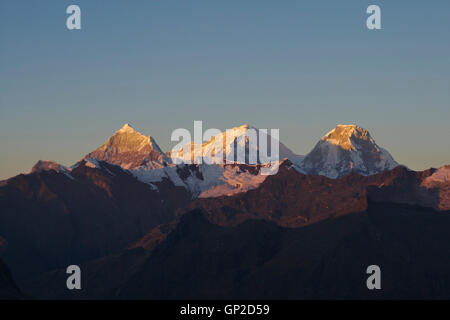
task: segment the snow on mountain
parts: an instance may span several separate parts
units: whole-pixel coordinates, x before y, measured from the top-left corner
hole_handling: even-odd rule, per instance
[[[149,168],[151,169],[164,167],[167,163],[170,163],[170,159],[165,155],[152,137],[146,136],[134,130],[129,124],[125,124],[121,129],[115,132],[113,136],[108,139],[102,146],[85,156],[85,159],[96,159],[106,161],[110,163],[118,165],[125,169],[135,169],[141,167]]]
[[[355,125],[339,125],[323,137],[321,139],[314,148],[304,159],[300,166],[303,171],[310,174],[317,174],[326,176],[330,178],[338,178],[349,174],[353,172],[365,175],[371,175],[395,168],[398,164],[389,153],[389,152],[378,146],[370,135],[368,131]]]
[[[267,163],[271,161],[280,161],[286,158],[295,163],[300,163],[304,156],[297,155],[284,145],[265,131],[256,128],[249,125],[242,125],[242,126],[229,129],[214,136],[208,141],[200,145],[193,142],[190,143],[191,148],[190,153],[184,153],[183,147],[172,153],[171,155],[173,162],[180,163],[180,162],[189,163],[225,163],[225,159],[239,163],[254,165],[260,163]],[[279,157],[272,156],[271,151],[271,146],[279,146]],[[267,141],[267,153],[260,149],[261,141]],[[245,158],[237,156],[238,150],[245,150]]]
[[[85,156],[82,161],[86,161],[86,165],[101,169],[98,160],[102,160],[112,164],[118,165],[132,173],[137,179],[147,184],[154,189],[158,189],[158,182],[167,179],[175,185],[184,187],[195,197],[213,197],[233,194],[246,191],[258,187],[268,176],[259,174],[262,167],[272,171],[272,166],[259,164],[247,165],[241,163],[212,165],[205,163],[192,165],[183,163],[175,164],[167,157],[151,137],[147,137],[134,130],[130,125],[126,124],[123,128],[118,131],[99,148]],[[245,148],[245,143],[248,139],[249,129],[253,127],[245,125],[222,133],[219,135],[225,139],[227,134],[232,134],[232,139],[227,145],[219,144],[219,136],[215,136],[209,141],[201,145],[200,153],[193,153],[198,150],[193,146],[191,157],[199,157],[203,154],[211,160],[222,149],[224,156],[230,156],[234,142]],[[288,157],[293,160],[301,158],[280,143],[279,147],[280,157]],[[246,149],[247,159],[249,153],[258,151],[258,146],[250,143],[249,148]],[[187,154],[184,158],[181,151],[178,159],[189,159]],[[267,135],[261,134],[267,139],[272,139],[274,143],[278,142]],[[255,133],[259,135],[259,130],[255,129]],[[273,166],[273,170],[277,170],[277,166]],[[269,155],[270,153],[270,140],[269,142]]]
[[[166,178],[170,180],[176,185],[185,187],[196,197],[215,197],[235,194],[257,188],[267,177],[267,172],[261,175],[261,169],[263,168],[275,173],[279,166],[270,166],[270,162],[280,163],[285,157],[295,163],[300,163],[303,157],[295,154],[283,144],[266,132],[248,125],[243,125],[222,132],[214,136],[207,142],[200,144],[190,143],[191,150],[187,153],[184,152],[184,146],[171,154],[172,162],[179,165],[171,165],[150,171],[143,168],[132,171],[135,176],[142,181],[152,184]],[[277,146],[279,150],[279,157],[271,157],[272,146]],[[264,139],[267,143],[267,153],[260,149],[260,139]],[[243,156],[237,157],[238,150],[244,150]]]
[[[206,164],[194,165],[181,164],[177,165],[173,164],[165,167],[151,170],[144,168],[135,169],[131,171],[139,180],[150,185],[154,188],[157,188],[157,183],[164,179],[168,179],[177,186],[181,186],[189,190],[194,198],[198,197],[203,198],[212,197],[227,196],[257,188],[268,176],[260,174],[261,168],[266,167],[270,169],[270,165],[252,165],[238,164],[210,165]]]

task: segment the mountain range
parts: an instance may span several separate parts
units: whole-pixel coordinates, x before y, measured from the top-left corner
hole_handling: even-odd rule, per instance
[[[237,159],[232,163],[206,164],[182,163],[200,156],[198,151],[211,156],[217,153],[229,156],[233,146],[247,141],[248,131],[256,128],[246,125],[231,129],[219,135],[233,135],[233,141],[224,145],[216,135],[187,155],[176,151],[174,157],[161,149],[153,138],[145,136],[126,124],[98,148],[69,168],[51,161],[38,161],[30,173],[10,178],[0,184],[0,258],[8,264],[8,292],[23,292],[36,298],[109,298],[113,299],[146,298],[158,299],[167,298],[397,298],[450,297],[450,284],[445,275],[450,266],[450,244],[447,231],[450,226],[450,166],[417,172],[398,164],[386,150],[378,146],[368,131],[355,125],[340,125],[322,137],[312,151],[305,156],[297,155],[280,142],[280,160],[274,175],[262,175],[260,171],[270,165],[261,161],[251,164]],[[388,270],[383,292],[367,293],[363,279],[366,275],[363,266],[378,263]],[[65,289],[65,267],[72,264],[81,265],[86,283],[81,293]],[[242,145],[246,152],[246,161],[252,145]],[[13,289],[12,275],[21,289]]]
[[[251,133],[268,140],[268,146],[274,143],[279,144],[279,160],[287,159],[296,164],[297,168],[304,173],[323,175],[332,178],[338,178],[354,172],[364,175],[371,175],[395,168],[398,164],[386,150],[378,146],[368,131],[355,125],[339,125],[320,139],[320,140],[311,152],[305,156],[296,154],[282,143],[269,135],[250,125],[245,125],[227,130],[213,137],[208,141],[197,147],[195,142],[188,143],[191,147],[191,154],[183,154],[182,148],[172,153],[168,152],[164,153],[152,137],[147,137],[134,130],[128,123],[121,128],[100,147],[87,155],[84,159],[94,158],[118,165],[125,169],[133,170],[162,168],[174,163],[196,163],[196,159],[202,158],[204,163],[210,163],[215,154],[222,154],[224,159],[231,159],[237,163],[251,164],[248,160],[248,155],[254,151],[256,155],[260,152],[258,145],[249,143],[249,137]],[[239,161],[233,153],[240,146],[246,149],[246,161]]]
[[[195,197],[214,197],[244,192],[257,187],[266,177],[260,174],[261,169],[268,164],[263,162],[251,163],[248,158],[250,153],[259,154],[259,146],[248,142],[251,129],[260,137],[261,131],[249,125],[245,125],[228,130],[213,137],[198,147],[191,141],[191,154],[183,154],[183,149],[173,153],[163,152],[154,139],[143,135],[132,128],[129,124],[125,124],[121,129],[117,131],[100,147],[82,158],[92,165],[99,160],[113,164],[127,170],[143,182],[156,189],[155,183],[168,178],[174,185],[184,187]],[[339,125],[321,139],[310,153],[305,156],[297,155],[282,143],[265,133],[261,136],[268,140],[268,145],[279,144],[279,160],[289,159],[298,171],[307,174],[318,174],[333,178],[338,178],[354,172],[364,175],[371,175],[395,168],[398,164],[387,151],[379,147],[367,131],[355,125]],[[45,170],[56,169],[56,170],[67,169],[59,164],[47,161],[38,163],[35,167]],[[235,153],[239,145],[246,151],[245,160],[240,162]],[[208,165],[216,154],[223,155],[223,162],[216,165]],[[204,159],[201,165],[188,165],[200,158]],[[234,163],[225,162],[225,159],[232,159]],[[232,137],[229,142],[225,137]]]

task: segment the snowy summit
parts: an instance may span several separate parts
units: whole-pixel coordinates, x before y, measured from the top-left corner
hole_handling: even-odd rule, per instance
[[[326,134],[321,139],[314,148],[305,158],[301,166],[304,171],[310,174],[317,174],[326,176],[330,178],[338,178],[349,174],[353,172],[365,175],[371,175],[395,168],[398,164],[386,150],[378,146],[368,131],[356,125],[337,125],[336,128]]]
[[[89,159],[92,158],[106,161],[113,164],[119,165],[126,169],[135,169],[140,167],[155,168],[163,167],[166,163],[170,162],[169,158],[163,152],[152,137],[144,135],[136,131],[127,123],[111,137],[100,147],[94,151],[86,155],[85,159]]]

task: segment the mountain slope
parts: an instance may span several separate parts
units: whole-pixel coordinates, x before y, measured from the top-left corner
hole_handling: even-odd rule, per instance
[[[61,270],[44,275],[27,286],[33,293],[42,298],[88,299],[265,299],[450,299],[450,279],[447,272],[450,267],[450,216],[440,214],[428,209],[403,205],[369,203],[366,211],[331,219],[300,228],[284,228],[270,222],[261,220],[248,220],[234,227],[221,227],[210,222],[206,212],[195,210],[185,214],[167,238],[151,251],[137,248],[125,251],[121,254],[94,261],[82,266],[87,285],[84,290],[77,292],[63,291],[58,283],[64,282],[66,274]],[[380,265],[382,274],[382,290],[369,291],[366,286],[366,268],[372,264]]]
[[[438,205],[434,207],[440,210],[450,210],[450,165],[442,167],[435,172],[429,177],[424,180],[421,185],[425,187],[430,192],[434,192],[432,191],[438,192]]]
[[[323,137],[321,139],[310,153],[306,155],[301,165],[302,170],[310,174],[317,174],[326,176],[330,178],[338,178],[349,174],[353,172],[365,175],[371,175],[395,168],[398,164],[387,151],[379,147],[370,135],[368,131],[355,125],[339,125]]]
[[[113,253],[136,241],[157,225],[170,222],[174,217],[174,212],[177,208],[182,207],[191,199],[191,195],[183,188],[177,187],[165,178],[157,184],[159,190],[154,190],[146,184],[139,181],[132,175],[118,166],[112,165],[102,161],[92,162],[83,160],[71,169],[70,175],[52,169],[19,176],[9,179],[6,184],[0,188],[0,235],[8,244],[3,257],[15,273],[18,279],[51,269],[66,266]]]
[[[369,204],[367,212],[350,215],[297,229],[285,229],[264,221],[250,220],[234,228],[222,228],[212,224],[195,212],[184,217],[174,232],[152,254],[138,272],[122,285],[119,294],[119,298],[170,299],[297,299],[342,298],[450,298],[450,280],[447,275],[450,264],[450,250],[448,228],[450,224],[450,216],[437,214],[428,210],[405,206]],[[382,267],[382,291],[369,291],[366,287],[366,268],[374,263]],[[425,229],[433,232],[421,232]]]
[[[338,179],[333,179],[318,175],[305,175],[295,170],[292,164],[288,161],[284,161],[280,166],[278,174],[267,178],[256,188],[245,193],[237,194],[231,197],[222,197],[203,199],[198,199],[189,205],[190,209],[201,208],[207,212],[212,222],[222,225],[236,225],[247,219],[266,219],[287,227],[296,227],[316,222],[327,218],[366,210],[367,204],[367,199],[373,199],[378,202],[390,202],[417,205],[438,209],[439,201],[436,190],[426,188],[420,185],[424,179],[432,174],[433,171],[415,172],[399,166],[393,170],[370,176],[364,176],[354,173]]]
[[[414,172],[400,166],[393,170],[370,176],[351,174],[337,180],[317,175],[305,175],[297,172],[289,161],[284,160],[277,175],[269,177],[254,190],[226,197],[198,199],[188,206],[198,213],[180,209],[177,218],[170,223],[157,226],[124,252],[85,263],[82,267],[89,289],[74,293],[63,290],[57,284],[65,279],[64,269],[44,274],[27,283],[28,292],[43,298],[149,298],[156,299],[173,298],[182,299],[193,298],[385,298],[448,297],[450,285],[446,280],[450,247],[446,239],[450,222],[448,213],[416,206],[421,205],[437,208],[438,195],[434,189],[428,189],[421,184],[431,177],[437,178],[436,170]],[[383,292],[371,294],[364,287],[366,277],[365,268],[376,261],[388,274],[383,276]],[[299,285],[291,286],[293,278]]]

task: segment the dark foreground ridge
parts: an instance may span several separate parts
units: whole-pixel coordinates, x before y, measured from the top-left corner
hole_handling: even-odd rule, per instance
[[[38,281],[30,284],[29,289],[43,298],[174,299],[432,299],[450,299],[450,279],[447,274],[450,267],[450,215],[414,206],[370,203],[367,211],[324,221],[301,228],[284,228],[265,220],[249,220],[235,227],[223,227],[212,224],[205,217],[205,212],[197,209],[184,215],[172,233],[150,253],[142,248],[129,250],[120,255],[99,260],[82,266],[86,280],[83,291],[71,292],[61,287],[66,275],[61,271],[45,275]],[[366,286],[366,268],[373,264],[380,265],[382,272],[382,290],[369,291]]]

